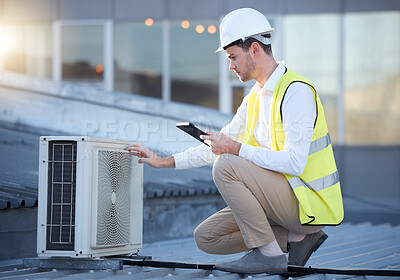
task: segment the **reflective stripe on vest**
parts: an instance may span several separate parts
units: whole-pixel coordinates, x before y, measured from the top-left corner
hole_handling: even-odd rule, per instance
[[[288,181],[293,190],[298,187],[303,186],[308,187],[306,188],[312,189],[316,191],[320,191],[324,189],[328,188],[334,185],[339,182],[339,175],[337,170],[336,172],[335,172],[331,174],[315,180],[310,182],[306,182],[301,179],[298,177],[293,177],[290,179]]]
[[[313,154],[322,150],[328,147],[331,143],[329,132],[324,136],[312,142],[311,143],[309,153],[309,155]]]

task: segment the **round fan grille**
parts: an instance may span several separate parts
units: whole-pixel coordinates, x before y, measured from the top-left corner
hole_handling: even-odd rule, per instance
[[[131,158],[130,153],[114,151],[99,151],[98,172],[98,192],[97,215],[97,227],[96,246],[102,246],[119,245],[129,243],[130,235],[130,192],[131,170]]]

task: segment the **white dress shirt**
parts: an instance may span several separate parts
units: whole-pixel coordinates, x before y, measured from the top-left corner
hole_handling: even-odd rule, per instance
[[[257,82],[253,87],[252,91],[259,95],[259,116],[254,131],[254,136],[260,147],[256,147],[243,143],[246,123],[248,94],[243,100],[232,120],[228,125],[222,128],[221,132],[242,144],[238,155],[264,168],[271,170],[296,176],[301,175],[307,163],[308,157],[313,131],[313,127],[316,116],[315,103],[311,89],[304,83],[298,82],[291,84],[287,91],[282,105],[283,125],[285,136],[285,142],[283,150],[279,151],[275,151],[271,150],[270,134],[270,118],[271,104],[273,91],[277,83],[284,73],[286,69],[283,64],[279,64],[262,89]],[[200,146],[187,149],[186,151],[173,155],[175,162],[175,169],[182,169],[201,166],[213,163],[217,156],[213,154],[208,146],[201,144]]]

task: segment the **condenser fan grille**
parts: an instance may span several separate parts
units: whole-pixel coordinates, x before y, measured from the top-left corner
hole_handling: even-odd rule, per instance
[[[98,178],[97,227],[96,246],[107,246],[129,244],[130,236],[130,218],[131,204],[130,197],[131,167],[131,156],[128,152],[116,151],[98,150]]]

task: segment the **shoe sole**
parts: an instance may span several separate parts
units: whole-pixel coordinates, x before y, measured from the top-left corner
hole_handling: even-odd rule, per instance
[[[300,265],[300,266],[304,266],[306,264],[312,253],[316,251],[325,241],[328,237],[328,235],[324,233],[324,235],[323,235],[316,241],[311,249],[308,253],[305,259]]]
[[[217,270],[234,273],[247,274],[260,274],[264,273],[271,274],[284,274],[288,272],[288,270],[287,269],[275,270],[270,270],[254,271],[252,272],[239,270],[233,269],[227,269],[215,266],[214,269]]]

